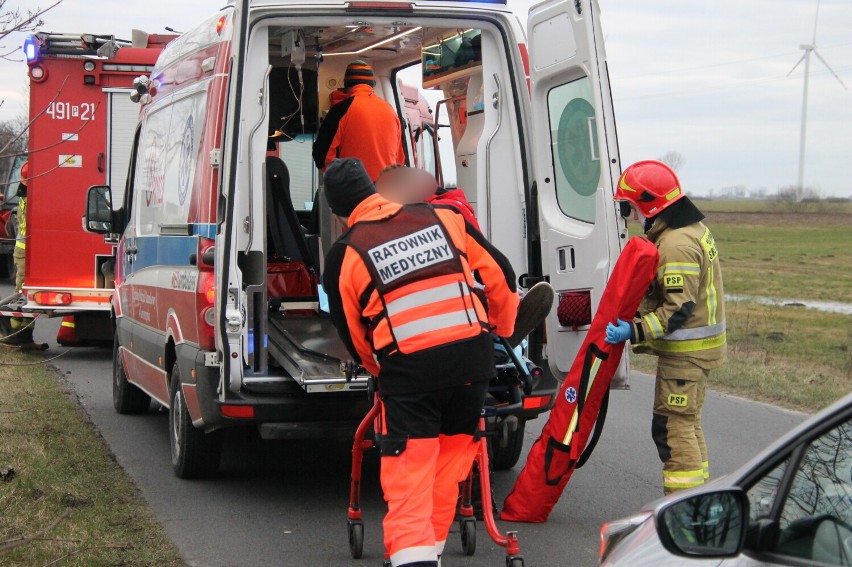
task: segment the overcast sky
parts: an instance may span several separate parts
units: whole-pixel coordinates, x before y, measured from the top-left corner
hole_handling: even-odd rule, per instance
[[[803,65],[785,77],[802,55],[800,45],[811,41],[817,0],[600,0],[623,164],[678,151],[686,159],[679,173],[685,189],[699,195],[737,185],[774,191],[783,186],[795,184],[797,178],[803,77]],[[816,58],[812,57],[805,183],[825,195],[852,196],[852,91],[844,89]],[[137,2],[122,0],[66,0],[44,16],[47,31],[114,34],[129,39],[131,27],[157,33],[166,25],[183,32],[220,7],[222,0],[145,0]],[[851,90],[852,83],[852,0],[821,0],[817,43],[819,51]],[[24,63],[0,63],[0,121],[25,113],[26,84]],[[509,5],[519,13],[527,11],[531,0],[509,0]],[[32,6],[33,1],[8,0],[6,6]],[[6,48],[21,45],[23,37],[7,38]],[[39,0],[39,5],[48,5],[51,0]]]

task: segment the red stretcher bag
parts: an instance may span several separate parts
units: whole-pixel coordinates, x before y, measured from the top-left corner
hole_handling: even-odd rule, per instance
[[[575,469],[585,464],[600,436],[605,418],[611,380],[618,367],[625,343],[614,345],[604,342],[606,325],[619,319],[631,321],[643,297],[654,278],[658,263],[658,252],[654,244],[644,238],[632,238],[621,253],[606,287],[586,338],[560,390],[545,427],[530,451],[525,466],[505,502],[500,519],[523,522],[545,522],[557,502]]]

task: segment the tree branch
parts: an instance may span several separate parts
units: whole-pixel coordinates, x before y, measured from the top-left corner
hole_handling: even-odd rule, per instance
[[[45,564],[43,567],[50,567],[71,556],[92,550],[99,549],[116,549],[125,550],[129,548],[131,544],[124,544],[102,545],[90,546],[71,551]]]
[[[45,535],[57,527],[57,525],[71,514],[72,510],[71,508],[67,508],[45,528],[33,535],[17,538],[0,543],[0,554],[1,554],[19,546],[27,544],[40,539]]]

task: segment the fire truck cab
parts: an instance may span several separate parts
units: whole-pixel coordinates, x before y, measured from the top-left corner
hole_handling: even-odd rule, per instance
[[[175,35],[150,35],[135,31],[135,41],[118,40],[112,35],[57,33],[37,33],[26,38],[23,48],[30,78],[29,180],[27,206],[27,248],[24,290],[27,297],[26,312],[54,316],[73,316],[74,320],[66,319],[65,328],[74,325],[73,342],[89,340],[111,340],[110,306],[115,238],[85,231],[81,219],[85,211],[86,193],[90,186],[108,184],[114,188],[114,198],[121,199],[125,184],[133,134],[140,109],[128,99],[133,79],[141,73],[150,73],[161,50]]]
[[[441,182],[461,187],[475,208],[484,234],[511,260],[523,288],[548,279],[560,295],[545,327],[529,336],[528,356],[545,369],[524,401],[524,414],[498,447],[497,466],[511,467],[520,456],[524,422],[547,410],[582,341],[627,229],[612,198],[620,167],[597,2],[590,0],[550,0],[531,8],[527,37],[506,5],[456,1],[241,0],[231,4],[167,46],[150,76],[135,82],[142,111],[132,144],[127,189],[94,186],[89,193],[87,225],[92,232],[121,234],[115,253],[115,406],[120,413],[146,412],[151,398],[170,409],[172,464],[179,477],[202,476],[217,469],[223,427],[251,425],[265,438],[350,434],[369,407],[368,376],[352,364],[327,315],[319,309],[317,285],[327,249],[341,233],[323,198],[322,175],[311,163],[311,143],[350,62],[363,58],[373,66],[377,93],[398,110],[409,164],[435,172]],[[418,92],[404,87],[414,75],[422,92],[436,97],[435,120],[425,119]],[[580,307],[561,317],[568,302]]]

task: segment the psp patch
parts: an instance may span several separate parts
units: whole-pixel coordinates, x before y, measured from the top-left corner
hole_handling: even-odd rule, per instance
[[[575,387],[568,387],[565,393],[565,397],[567,402],[572,404],[576,402],[577,397],[577,393]]]
[[[664,275],[664,284],[666,288],[684,288],[684,279],[682,275]]]
[[[675,407],[686,407],[688,404],[688,396],[681,394],[669,394],[667,401],[667,405]]]

